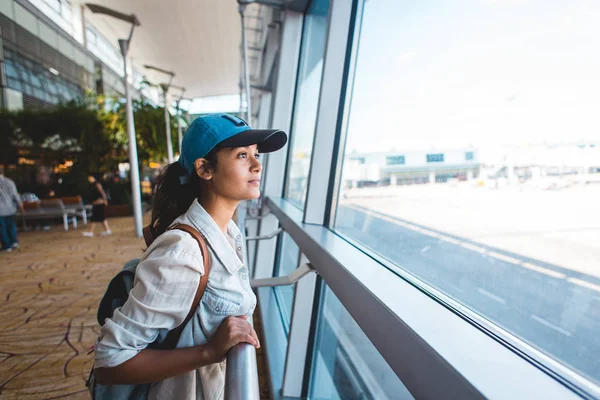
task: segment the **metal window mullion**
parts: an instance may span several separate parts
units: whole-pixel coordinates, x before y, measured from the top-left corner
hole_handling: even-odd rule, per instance
[[[332,176],[331,171],[335,161],[333,155],[337,153],[335,149],[339,110],[344,86],[345,74],[340,74],[340,71],[344,71],[346,66],[349,33],[352,27],[353,1],[332,0],[330,8],[328,32],[324,58],[324,62],[314,139],[308,181],[304,215],[304,222],[322,225],[326,214],[327,198]]]
[[[271,119],[272,126],[288,132],[291,124],[291,110],[294,98],[296,74],[300,49],[300,41],[303,17],[301,13],[286,11],[285,19],[279,52],[279,59],[275,94],[272,100],[273,105]],[[287,153],[286,149],[268,154],[263,175],[264,184],[262,192],[262,198],[269,196],[280,196],[282,192]],[[272,276],[275,259],[276,245],[275,239],[257,243],[253,278],[266,278]],[[279,225],[275,216],[269,215],[258,222],[258,235],[265,235],[277,229]]]
[[[345,72],[344,95],[339,104],[343,104],[343,109],[339,109],[339,116],[338,131],[333,155],[332,166],[331,182],[327,196],[328,203],[325,208],[324,225],[331,228],[334,225],[340,187],[342,179],[341,178],[343,170],[344,155],[346,144],[349,119],[352,108],[352,96],[355,78],[356,63],[360,41],[360,36],[362,25],[362,19],[365,0],[355,0],[355,8],[352,19],[353,26],[348,39],[352,47],[349,48],[348,59]]]

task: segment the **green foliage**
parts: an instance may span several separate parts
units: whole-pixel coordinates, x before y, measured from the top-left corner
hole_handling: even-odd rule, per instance
[[[0,164],[16,164],[18,157],[17,150],[14,144],[17,140],[16,133],[16,128],[11,113],[5,110],[0,109]]]
[[[138,156],[140,165],[146,164],[150,161],[154,161],[159,162],[167,158],[167,148],[166,129],[164,113],[164,107],[156,107],[146,101],[133,101],[134,122],[136,133]],[[171,135],[174,152],[177,148],[178,139],[175,118],[171,117],[170,121]],[[125,111],[125,104],[119,103],[115,110],[118,114],[123,124],[126,124]],[[127,143],[127,134],[125,130],[125,143]]]
[[[104,188],[110,197],[109,203],[112,205],[118,205],[131,204],[131,186],[129,181],[120,181],[118,182],[109,182],[104,185]]]
[[[15,112],[0,109],[0,164],[15,164],[18,159],[18,149],[27,149],[28,157],[40,160],[42,164],[53,167],[68,160],[74,161],[72,172],[80,178],[90,171],[101,172],[114,171],[119,163],[128,161],[128,139],[126,127],[125,104],[119,100],[101,97],[89,96],[85,100],[60,105],[55,108],[42,110],[23,110]],[[133,105],[137,144],[140,166],[152,161],[162,161],[167,157],[164,108],[155,106],[145,101],[134,101]],[[175,121],[171,118],[172,144],[177,148],[177,131]]]
[[[114,141],[106,134],[104,124],[98,116],[98,111],[82,103],[71,102],[52,109],[36,110],[23,110],[16,112],[1,111],[0,115],[1,139],[3,149],[8,149],[0,153],[0,163],[7,164],[15,163],[17,149],[25,150],[30,158],[38,159],[42,165],[53,166],[63,163],[67,160],[72,160],[89,170],[105,166],[112,161],[110,157],[112,150],[116,148]]]

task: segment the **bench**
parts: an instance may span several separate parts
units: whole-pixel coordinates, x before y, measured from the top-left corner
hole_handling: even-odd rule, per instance
[[[73,228],[77,228],[77,223],[76,212],[71,209],[66,209],[63,203],[60,199],[46,199],[39,202],[23,202],[24,212],[15,214],[15,219],[23,221],[23,227],[26,228],[26,220],[36,219],[61,218],[63,219],[64,230],[68,232],[68,221],[69,217],[72,217]]]
[[[65,209],[74,211],[76,215],[81,216],[83,223],[87,226],[88,220],[87,221],[88,213],[92,210],[92,205],[84,205],[83,200],[81,196],[73,196],[69,197],[61,197],[60,199],[63,203]]]

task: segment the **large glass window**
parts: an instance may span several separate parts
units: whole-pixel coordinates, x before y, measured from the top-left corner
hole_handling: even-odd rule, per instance
[[[14,51],[6,49],[5,52],[5,58],[4,62],[7,81],[7,86],[11,88],[52,104],[56,104],[61,101],[65,102],[83,97],[83,91],[81,87],[67,80],[62,74],[56,75],[50,73],[50,70],[41,63],[26,58]]]
[[[325,286],[316,340],[311,383],[311,399],[385,399],[404,400],[413,398],[394,372],[338,299],[329,288]]]
[[[329,0],[313,0],[304,21],[303,34],[293,119],[293,124],[291,132],[290,161],[285,193],[285,197],[298,207],[303,208],[306,197],[307,181],[309,172],[316,120],[322,72],[328,22]]]
[[[419,283],[430,285],[487,320],[501,333],[509,332],[588,378],[600,383],[600,214],[598,207],[600,185],[600,2],[582,0],[560,1],[455,1],[411,2],[392,0],[364,1],[356,65],[351,87],[342,178],[334,225],[337,232],[378,257],[381,263]]]

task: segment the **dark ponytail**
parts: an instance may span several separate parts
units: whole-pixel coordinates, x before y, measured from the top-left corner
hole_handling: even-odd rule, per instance
[[[150,226],[154,237],[156,237],[166,231],[175,219],[186,212],[195,199],[200,197],[204,184],[199,176],[195,173],[189,175],[183,166],[179,162],[175,162],[165,167],[157,179]],[[216,149],[204,157],[208,162],[207,167],[214,169],[216,168]]]

